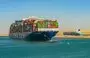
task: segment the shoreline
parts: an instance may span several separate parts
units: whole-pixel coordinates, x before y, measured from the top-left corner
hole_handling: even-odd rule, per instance
[[[63,36],[65,35],[57,36],[57,35],[53,37],[61,39],[67,38],[70,39],[78,39],[85,38],[90,39],[90,36]],[[0,37],[8,37],[8,35],[0,35]]]
[[[6,36],[5,37],[9,35],[7,34],[0,34],[0,37]]]
[[[9,37],[7,36],[0,36],[1,37]]]
[[[62,38],[67,38],[70,39],[68,38],[73,39],[84,39],[82,38],[90,39],[90,36],[54,36],[57,38],[64,39]]]

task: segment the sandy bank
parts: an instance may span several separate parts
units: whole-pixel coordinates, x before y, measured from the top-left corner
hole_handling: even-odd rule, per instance
[[[8,34],[0,34],[0,36],[8,36]]]
[[[78,38],[76,39],[81,38],[86,38],[90,39],[90,36],[54,36],[61,39],[64,38]]]

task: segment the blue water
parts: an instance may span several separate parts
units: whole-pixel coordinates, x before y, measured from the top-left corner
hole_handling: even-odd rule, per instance
[[[53,43],[47,42],[29,42],[17,40],[12,40],[8,37],[0,37],[0,58],[90,58],[90,40],[88,39],[81,39],[83,40],[77,39],[57,39],[58,41]]]

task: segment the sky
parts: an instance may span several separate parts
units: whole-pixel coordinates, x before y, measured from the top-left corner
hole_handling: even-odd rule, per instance
[[[22,20],[20,19],[25,18],[31,16],[43,17],[48,18],[56,18],[58,20],[59,24],[60,27],[58,27],[62,30],[69,29],[79,29],[77,28],[84,29],[90,29],[90,25],[89,27],[90,23],[90,0],[0,0],[0,34],[8,33],[9,31],[10,24],[14,22],[16,20]]]

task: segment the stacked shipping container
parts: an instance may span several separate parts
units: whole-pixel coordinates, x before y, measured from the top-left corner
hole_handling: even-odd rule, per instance
[[[25,32],[31,32],[38,31],[38,28],[58,28],[58,23],[55,19],[54,21],[52,20],[41,20],[43,19],[39,20],[41,19],[31,18],[27,18],[29,19],[17,21],[11,25],[10,29],[10,33],[15,33],[16,32],[20,33]],[[36,21],[37,21],[37,22],[36,23]]]

